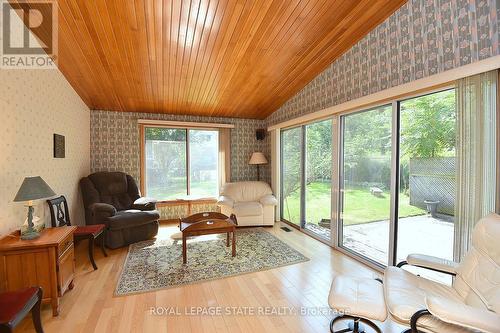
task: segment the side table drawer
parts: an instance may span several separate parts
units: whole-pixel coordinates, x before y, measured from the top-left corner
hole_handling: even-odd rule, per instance
[[[57,274],[59,290],[59,296],[63,295],[67,289],[73,287],[71,286],[74,276],[75,269],[74,254],[74,247],[72,241],[70,245],[66,250],[58,259],[58,264]]]
[[[58,257],[61,257],[64,252],[72,245],[73,245],[73,236],[74,235],[70,234],[62,241],[58,244]]]

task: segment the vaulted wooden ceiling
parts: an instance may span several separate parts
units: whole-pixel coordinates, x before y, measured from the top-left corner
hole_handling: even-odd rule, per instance
[[[68,80],[90,108],[95,109],[254,118],[264,118],[278,108],[339,56],[402,5],[406,0],[157,0],[59,0],[59,67]]]

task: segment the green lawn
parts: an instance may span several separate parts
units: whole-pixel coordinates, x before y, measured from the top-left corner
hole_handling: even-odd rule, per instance
[[[182,197],[186,195],[186,180],[184,179],[178,178],[171,182],[170,187],[157,185],[155,186],[149,185],[147,191],[147,196],[160,200],[173,200],[177,198]],[[216,197],[216,193],[214,191],[217,187],[217,181],[204,181],[200,182],[192,181],[191,184],[191,194],[202,197]]]
[[[354,188],[344,189],[344,212],[343,217],[345,225],[358,224],[389,219],[390,205],[390,197],[388,193],[381,197],[376,197],[371,194],[369,189]],[[317,223],[323,218],[327,219],[330,218],[330,183],[318,183],[307,184],[306,197],[306,221],[310,223]],[[298,190],[285,199],[283,210],[285,219],[297,223],[299,220],[299,209],[300,203]],[[399,216],[403,217],[426,214],[424,210],[410,205],[408,196],[402,194],[400,197]]]

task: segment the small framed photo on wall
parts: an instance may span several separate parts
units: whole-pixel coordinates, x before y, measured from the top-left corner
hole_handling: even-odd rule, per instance
[[[54,134],[53,137],[53,152],[54,158],[65,158],[65,136],[58,134]]]

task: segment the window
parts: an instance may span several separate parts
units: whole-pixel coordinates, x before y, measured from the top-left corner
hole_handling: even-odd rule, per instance
[[[369,259],[383,265],[387,265],[388,261],[391,193],[391,155],[392,109],[390,104],[369,110],[342,116],[342,144],[341,185],[340,200],[341,204],[340,215],[342,237],[340,245]]]
[[[281,220],[307,233],[312,233],[345,253],[352,254],[365,263],[377,269],[403,262],[410,253],[427,254],[451,260],[460,258],[468,247],[470,233],[475,222],[482,216],[494,210],[498,183],[495,179],[498,158],[495,126],[498,115],[496,105],[498,72],[462,79],[455,88],[451,86],[405,98],[395,99],[382,105],[356,110],[350,110],[331,116],[330,122],[316,122],[280,129],[280,144]],[[437,273],[415,269],[421,276],[450,283],[450,278]]]
[[[281,190],[281,218],[298,226],[301,226],[301,211],[300,207],[301,203],[301,177],[302,169],[301,165],[302,155],[302,131],[301,127],[294,128],[282,131],[281,136],[282,163]]]
[[[341,231],[340,246],[382,266],[393,264],[404,260],[409,253],[429,254],[452,260],[454,247],[454,226],[456,157],[455,153],[456,125],[455,90],[451,89],[399,101],[395,103],[341,116],[341,154],[340,211],[339,218]],[[395,192],[391,193],[391,180],[398,181]],[[392,157],[393,151],[399,165],[394,169]],[[394,224],[394,235],[390,233],[391,222]],[[392,128],[396,116],[399,126]],[[394,251],[393,257],[388,251],[391,247]]]
[[[332,118],[285,130],[281,131],[281,163],[282,167],[281,174],[281,218],[303,230],[328,241],[331,239],[331,192],[332,158]]]
[[[190,194],[203,197],[216,197],[218,193],[218,131],[210,130],[189,130],[189,148]]]
[[[427,254],[447,259],[453,260],[455,225],[454,220],[456,180],[456,141],[457,129],[455,97],[455,89],[453,89],[404,100],[399,103],[400,126],[399,165],[399,185],[396,256],[397,262],[405,260],[408,254],[415,253]]]
[[[146,195],[160,200],[174,200],[187,195],[192,195],[202,197],[214,197],[218,195],[219,175],[218,155],[219,145],[219,130],[154,127],[144,127],[145,144],[144,149],[144,188]]]

